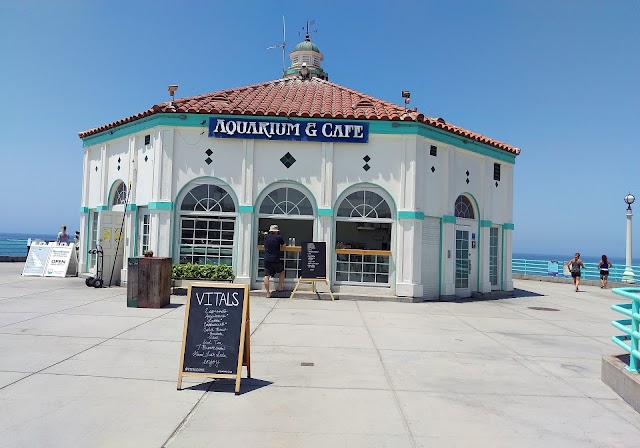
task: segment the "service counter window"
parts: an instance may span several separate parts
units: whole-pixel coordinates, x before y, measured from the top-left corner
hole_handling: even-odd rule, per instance
[[[262,200],[258,213],[258,235],[257,242],[258,260],[256,276],[260,280],[264,275],[264,237],[268,232],[271,225],[277,225],[284,242],[281,248],[280,258],[283,262],[285,271],[285,279],[291,280],[298,279],[300,272],[300,261],[301,243],[313,241],[315,213],[314,209],[308,196],[298,189],[291,187],[282,187],[271,190]]]
[[[392,253],[391,248],[391,240],[393,221],[390,209],[386,200],[376,192],[366,190],[355,192],[347,196],[341,203],[336,216],[336,272],[335,279],[337,283],[372,284],[383,286],[389,286],[390,282],[389,276]]]

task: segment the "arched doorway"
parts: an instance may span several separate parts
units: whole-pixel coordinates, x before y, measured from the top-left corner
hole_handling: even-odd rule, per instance
[[[386,194],[381,189],[373,188],[362,188],[345,195],[339,202],[335,217],[336,225],[336,262],[335,283],[340,284],[372,285],[389,287],[391,281],[390,277],[392,256],[392,230],[394,222],[393,215],[389,200],[385,198]]]
[[[465,195],[461,195],[457,197],[454,206],[454,214],[456,218],[455,233],[455,270],[454,279],[456,296],[463,297],[470,297],[472,288],[471,281],[477,271],[478,266],[474,266],[472,254],[476,252],[476,220],[477,214],[471,200]]]
[[[108,200],[108,210],[102,210],[99,214],[99,229],[96,236],[103,251],[102,266],[104,283],[108,285],[119,285],[122,277],[122,269],[124,265],[125,237],[124,216],[126,212],[126,206],[129,192],[126,184],[121,180],[116,180],[113,184],[110,190]],[[90,263],[95,266],[97,254],[91,254]]]
[[[284,184],[276,184],[263,192],[259,204],[257,216],[258,224],[258,240],[257,253],[256,280],[260,280],[264,275],[264,248],[262,244],[265,235],[273,224],[277,225],[286,244],[282,249],[281,256],[285,270],[285,279],[290,281],[299,278],[301,242],[313,241],[314,231],[314,224],[316,215],[313,197],[300,189],[296,185]]]
[[[179,199],[177,232],[179,236],[178,241],[178,255],[180,264],[192,263],[199,264],[224,264],[233,267],[233,259],[237,210],[236,204],[227,187],[214,183],[200,183],[188,189]]]

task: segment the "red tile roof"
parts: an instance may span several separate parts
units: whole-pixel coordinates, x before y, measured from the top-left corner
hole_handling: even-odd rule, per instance
[[[518,155],[521,149],[447,123],[443,119],[426,117],[422,114],[319,78],[304,80],[297,78],[286,78],[252,85],[230,89],[193,97],[177,99],[175,101],[155,105],[148,110],[115,122],[79,133],[81,139],[157,113],[198,114],[215,114],[269,116],[364,120],[405,121],[418,122]]]

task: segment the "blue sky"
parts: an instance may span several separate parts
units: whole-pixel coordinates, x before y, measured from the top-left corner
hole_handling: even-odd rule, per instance
[[[126,117],[167,100],[167,84],[179,84],[179,98],[279,78],[282,62],[280,51],[265,49],[282,41],[282,15],[286,15],[288,50],[305,37],[296,35],[307,19],[315,19],[318,32],[311,35],[325,56],[324,67],[331,81],[401,105],[400,90],[411,90],[411,105],[423,113],[522,148],[516,164],[514,203],[514,252],[624,255],[625,233],[625,194],[630,191],[640,196],[638,138],[640,117],[640,2],[633,0],[446,1],[358,1],[290,2],[138,1],[24,0],[0,4],[0,79],[4,106],[0,110],[0,232],[56,232],[61,224],[78,229],[81,194],[82,144],[76,133]],[[634,246],[640,245],[640,229],[636,226]]]

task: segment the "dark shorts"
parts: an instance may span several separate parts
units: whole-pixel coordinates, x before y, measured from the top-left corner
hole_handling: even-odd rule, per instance
[[[281,261],[279,262],[265,262],[264,265],[265,271],[265,275],[268,276],[273,277],[278,274],[284,270],[283,262]]]
[[[573,278],[580,277],[581,277],[581,273],[579,272],[572,272],[571,274]]]
[[[600,271],[600,276],[603,277],[607,276],[609,275],[609,271],[601,270]]]

